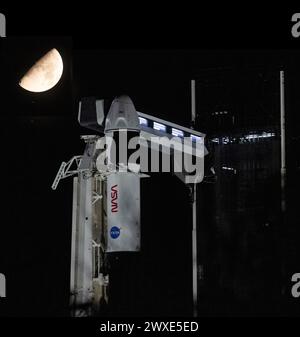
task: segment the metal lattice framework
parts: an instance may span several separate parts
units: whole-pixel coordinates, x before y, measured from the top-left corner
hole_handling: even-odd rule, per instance
[[[52,189],[55,190],[56,190],[57,187],[61,179],[62,179],[78,174],[79,170],[79,168],[81,161],[82,157],[81,155],[79,156],[75,156],[71,158],[68,162],[62,162],[52,185]],[[76,169],[71,169],[74,164],[76,165]]]

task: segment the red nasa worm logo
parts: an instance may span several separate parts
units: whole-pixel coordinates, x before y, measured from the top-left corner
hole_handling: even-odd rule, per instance
[[[118,194],[117,185],[115,185],[111,187],[111,212],[118,212]]]

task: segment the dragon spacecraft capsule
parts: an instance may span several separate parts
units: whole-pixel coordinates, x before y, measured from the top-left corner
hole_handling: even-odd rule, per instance
[[[122,96],[116,97],[113,101],[108,112],[106,119],[104,132],[107,133],[123,130],[131,131],[140,132],[140,128],[138,115],[134,105],[132,101],[129,96],[123,95]]]

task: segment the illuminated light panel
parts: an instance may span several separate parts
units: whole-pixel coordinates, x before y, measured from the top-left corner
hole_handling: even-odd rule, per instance
[[[183,131],[173,128],[172,129],[172,135],[176,137],[184,137],[184,135]]]
[[[190,136],[190,138],[191,140],[197,142],[197,141],[201,141],[202,140],[201,137],[193,135],[192,133]]]
[[[148,122],[146,118],[140,117],[139,118],[139,124],[141,125],[148,126]]]
[[[166,126],[162,124],[157,122],[153,122],[153,128],[156,130],[166,132]]]

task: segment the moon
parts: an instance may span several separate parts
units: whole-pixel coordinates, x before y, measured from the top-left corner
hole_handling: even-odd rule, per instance
[[[59,81],[62,75],[63,71],[63,63],[62,58],[59,52],[54,48],[48,52],[33,65],[22,78],[19,83],[22,88],[28,91],[35,92],[43,92],[49,90],[55,86]]]

